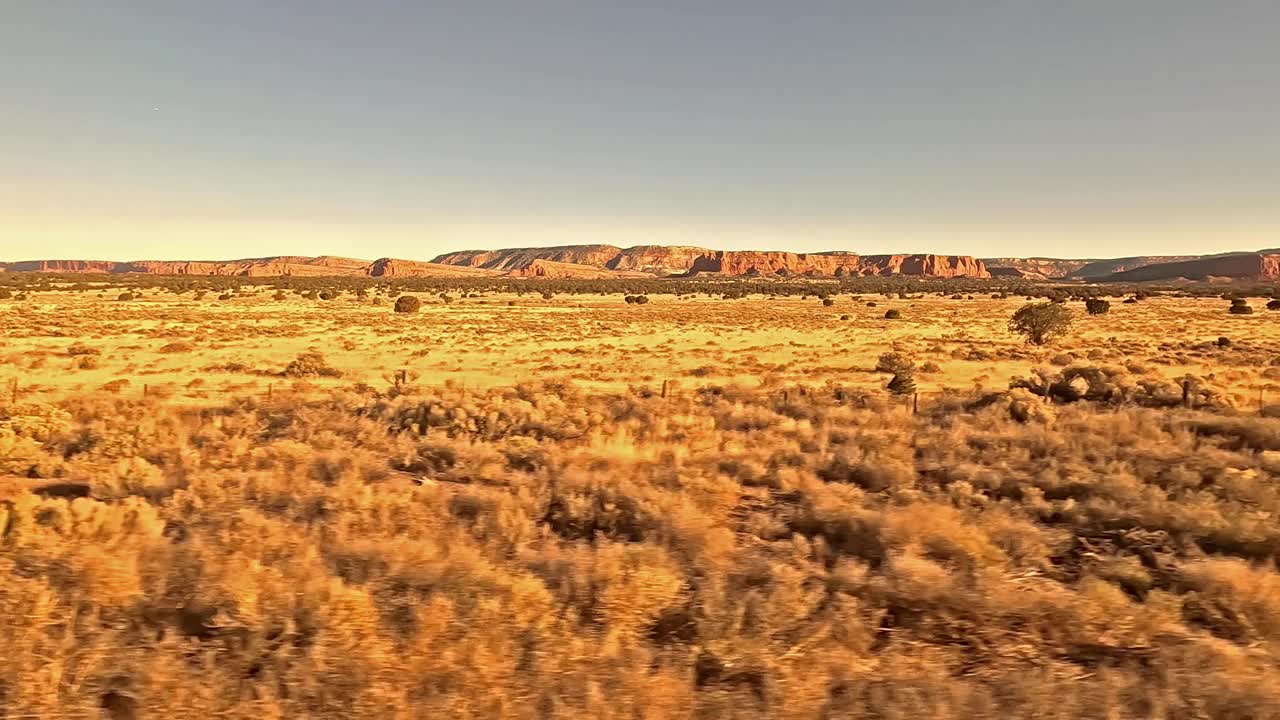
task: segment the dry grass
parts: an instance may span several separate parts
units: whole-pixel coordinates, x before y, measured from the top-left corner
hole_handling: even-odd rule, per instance
[[[0,649],[0,718],[63,717],[856,718],[1280,718],[1280,489],[1280,419],[1258,411],[1259,393],[1273,392],[1280,330],[1266,313],[1229,317],[1224,300],[1156,297],[1086,318],[1079,302],[1074,333],[1050,348],[1027,347],[1004,328],[1022,299],[868,298],[732,300],[652,295],[645,306],[612,296],[426,296],[419,314],[396,315],[385,298],[283,299],[253,290],[220,302],[147,290],[129,303],[93,293],[44,292],[23,303],[0,301]],[[920,412],[887,395],[877,364],[890,351],[916,365]]]

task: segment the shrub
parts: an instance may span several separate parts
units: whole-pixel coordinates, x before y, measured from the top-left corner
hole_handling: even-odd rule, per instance
[[[909,373],[914,370],[914,363],[907,357],[903,354],[898,352],[888,352],[880,355],[877,362],[876,371],[886,373],[897,375],[905,372]]]
[[[1254,309],[1250,306],[1245,298],[1236,298],[1232,300],[1231,306],[1228,313],[1240,315],[1252,314]]]
[[[233,299],[233,294],[229,293],[223,293],[217,298],[221,301],[225,301]]]
[[[1009,330],[1014,333],[1023,335],[1029,343],[1036,345],[1045,345],[1069,331],[1073,320],[1073,313],[1062,304],[1047,302],[1026,305],[1019,309],[1009,321]]]
[[[328,366],[323,354],[318,351],[312,350],[300,354],[283,369],[282,375],[292,377],[341,377],[340,371]]]
[[[169,354],[186,353],[192,351],[193,347],[191,344],[179,341],[166,344],[158,349],[158,352]]]
[[[279,302],[284,301],[287,297],[283,290],[279,290],[274,293],[273,298],[274,301]]]
[[[7,289],[0,289],[0,300],[9,299],[13,297],[13,295],[11,291]]]
[[[901,318],[901,312],[896,309],[890,309],[884,314],[884,318],[892,320]]]
[[[634,303],[641,305],[649,303],[649,298],[645,295],[635,296]]]
[[[1110,303],[1105,300],[1094,298],[1090,298],[1085,301],[1086,310],[1089,315],[1102,315],[1108,313],[1110,308]]]
[[[1266,309],[1270,311],[1280,311],[1280,299],[1273,299],[1266,304]]]
[[[131,301],[135,299],[135,296],[129,292],[119,294],[116,300],[121,301]]]
[[[822,301],[823,306],[828,307],[832,307],[835,303],[832,298],[824,298]]]
[[[318,299],[326,301],[331,300],[336,298],[338,294],[336,291],[330,290],[323,290],[318,293]]]
[[[410,314],[418,312],[421,306],[421,302],[417,297],[408,295],[402,295],[396,299],[394,306],[394,312],[401,314]]]

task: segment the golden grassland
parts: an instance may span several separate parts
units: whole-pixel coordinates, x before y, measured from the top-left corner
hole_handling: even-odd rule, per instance
[[[715,298],[654,295],[648,305],[625,304],[621,294],[431,296],[417,314],[395,315],[386,296],[310,300],[248,288],[224,300],[145,289],[137,300],[117,301],[117,292],[42,292],[0,308],[0,717],[385,718],[1280,718],[1280,411],[1280,312],[1228,315],[1223,299],[1156,296],[1091,317],[1074,301],[1075,329],[1052,347],[1028,346],[1005,327],[1025,299],[873,296]],[[915,362],[920,405],[889,395],[876,364],[889,351]]]

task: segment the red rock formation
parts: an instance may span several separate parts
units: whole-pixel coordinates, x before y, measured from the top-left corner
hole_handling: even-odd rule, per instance
[[[1007,267],[996,266],[987,268],[993,278],[1012,278],[1032,280],[1047,280],[1050,278],[1042,273],[1015,267]]]
[[[500,275],[498,272],[475,267],[422,262],[389,258],[382,258],[373,262],[367,273],[372,277],[484,277]]]
[[[629,278],[652,278],[652,273],[619,272],[583,264],[566,263],[540,259],[534,259],[525,267],[506,273],[516,277],[564,279],[606,279]]]
[[[877,270],[872,274],[883,275],[903,275],[945,278],[965,277],[970,278],[989,278],[990,274],[981,260],[967,256],[917,254],[913,255],[882,255],[866,256],[862,258],[867,267]]]
[[[992,274],[997,277],[1024,277],[1037,279],[1046,278],[1062,278],[1070,276],[1091,263],[1096,261],[1081,259],[1028,258],[1004,258],[982,258],[983,263]],[[1019,271],[1026,274],[997,273],[997,268],[1002,270],[1009,269]]]
[[[606,263],[605,267],[615,270],[640,272],[660,275],[683,274],[690,270],[696,258],[714,252],[708,249],[690,246],[668,246],[646,245],[632,247],[621,250],[615,257]]]
[[[523,270],[536,260],[541,260],[602,268],[621,253],[621,249],[610,245],[578,245],[537,248],[514,248],[489,251],[465,251],[441,255],[433,259],[433,263],[453,265],[463,265],[501,271]]]
[[[714,273],[731,276],[760,275],[819,275],[823,276],[904,275],[947,278],[956,277],[989,278],[990,274],[980,260],[965,256],[910,255],[881,255],[863,256],[836,253],[802,254],[782,252],[732,251],[717,251],[696,258],[689,274]]]
[[[514,248],[489,251],[465,251],[441,255],[433,259],[433,263],[479,267],[502,271],[518,271],[526,269],[536,260],[587,266],[627,272],[640,272],[653,275],[680,274],[688,271],[697,257],[712,252],[704,248],[681,246],[637,246],[624,249],[609,245],[579,245],[538,248]]]
[[[117,268],[125,264],[112,261],[56,260],[38,260],[34,261],[24,261],[2,264],[4,270],[14,272],[74,273],[106,273],[123,272]]]

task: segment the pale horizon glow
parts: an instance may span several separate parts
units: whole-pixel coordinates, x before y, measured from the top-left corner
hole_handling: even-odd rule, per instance
[[[362,3],[206,3],[134,0],[111,4],[16,1],[0,29],[6,60],[0,68],[0,259],[221,260],[289,254],[425,260],[455,250],[575,244],[684,245],[732,249],[1094,258],[1249,251],[1280,246],[1280,96],[1274,89],[1280,5],[1259,2],[998,3],[710,0],[683,7],[477,1],[444,10],[384,0]]]

